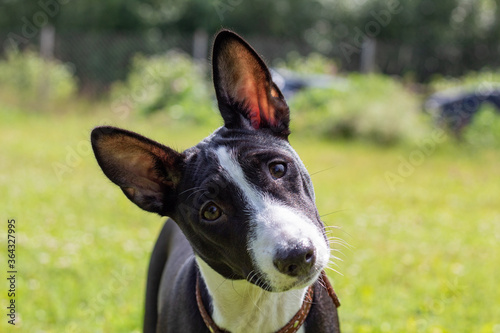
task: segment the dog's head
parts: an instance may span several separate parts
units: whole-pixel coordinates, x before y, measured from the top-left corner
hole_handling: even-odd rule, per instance
[[[92,132],[91,141],[98,162],[106,175],[121,188],[128,198],[143,209],[173,218],[189,240],[196,255],[220,275],[230,279],[245,279],[269,291],[283,291],[312,284],[329,261],[329,249],[323,225],[317,212],[311,180],[303,164],[288,142],[289,128],[289,109],[280,91],[274,83],[264,62],[242,38],[229,31],[221,31],[216,38],[213,50],[213,78],[220,111],[225,125],[197,145],[181,153],[134,133],[111,127],[98,127]]]

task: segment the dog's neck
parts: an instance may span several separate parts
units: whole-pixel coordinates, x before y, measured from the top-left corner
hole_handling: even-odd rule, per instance
[[[269,292],[245,280],[230,280],[225,278],[214,270],[200,258],[196,257],[196,261],[212,301],[213,309],[212,318],[217,325],[222,328],[231,332],[275,332],[279,330],[288,323],[291,319],[300,309],[307,291],[307,287],[300,289],[296,289],[284,292]],[[303,326],[298,332],[304,332]]]

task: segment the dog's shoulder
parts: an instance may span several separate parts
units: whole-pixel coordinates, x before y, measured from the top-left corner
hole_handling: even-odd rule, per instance
[[[197,273],[193,250],[177,224],[171,219],[167,219],[161,231],[152,254],[148,275],[146,302],[146,308],[144,332],[176,332],[185,331],[187,322],[191,326],[188,332],[206,332],[206,328],[197,308],[195,294],[196,273]]]

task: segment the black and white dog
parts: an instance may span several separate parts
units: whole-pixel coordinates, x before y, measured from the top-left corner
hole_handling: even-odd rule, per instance
[[[213,48],[213,77],[219,108],[225,124],[197,145],[181,153],[134,133],[111,127],[99,127],[93,130],[91,140],[96,159],[107,177],[121,188],[127,197],[142,209],[170,217],[166,222],[153,251],[148,274],[144,331],[149,332],[339,332],[337,301],[323,270],[329,262],[330,250],[324,227],[317,211],[312,182],[303,164],[289,143],[289,109],[281,93],[272,80],[269,70],[254,50],[240,37],[231,31],[223,30],[216,37]]]

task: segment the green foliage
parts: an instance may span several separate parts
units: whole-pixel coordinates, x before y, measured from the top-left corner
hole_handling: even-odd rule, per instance
[[[173,120],[187,120],[204,121],[209,117],[213,115],[211,95],[203,71],[188,55],[175,51],[171,51],[166,54],[150,57],[138,56],[134,58],[126,81],[117,83],[113,86],[111,96],[113,100],[123,100],[130,104],[133,110],[137,110],[141,113],[147,115],[160,112],[166,114]]]
[[[484,105],[472,119],[471,124],[465,129],[463,137],[466,142],[474,146],[481,147],[493,147],[500,148],[500,112],[489,105]]]
[[[484,71],[474,71],[460,77],[446,77],[439,75],[435,75],[430,82],[428,86],[432,91],[437,92],[452,89],[458,89],[468,91],[488,92],[491,88],[498,88],[500,83],[500,71],[482,70]]]
[[[58,61],[49,61],[42,58],[34,52],[30,51],[21,52],[16,50],[12,50],[7,51],[5,60],[0,60],[0,86],[3,94],[18,103],[28,105],[33,108],[47,107],[55,105],[57,103],[66,102],[75,96],[77,88],[77,82],[70,68]]]
[[[330,265],[342,274],[327,271],[342,303],[340,314],[342,331],[347,333],[370,332],[496,332],[500,316],[498,278],[500,223],[498,211],[498,165],[500,151],[496,149],[436,149],[410,171],[400,169],[401,160],[411,160],[413,150],[401,146],[382,149],[371,146],[305,138],[296,132],[291,135],[292,143],[312,175],[319,212],[326,223],[334,254],[344,261],[332,260],[340,266]],[[19,332],[137,332],[141,331],[147,267],[153,244],[165,219],[138,209],[105,177],[94,159],[89,141],[89,130],[109,118],[117,126],[135,130],[179,150],[189,147],[210,133],[215,128],[194,126],[163,126],[143,117],[117,118],[106,108],[97,113],[40,116],[6,109],[0,105],[0,142],[5,143],[0,160],[0,188],[4,221],[15,217],[17,225],[18,278],[16,303],[20,314]],[[403,179],[392,189],[383,177],[386,172],[398,173]],[[12,327],[4,319],[0,323],[0,332],[13,332]],[[338,237],[353,246],[345,249],[334,237]],[[4,309],[8,306],[6,295],[0,299]],[[4,232],[1,243],[6,250]],[[34,140],[33,132],[43,138]]]
[[[367,36],[377,39],[377,66],[382,72],[402,74],[413,73],[418,80],[426,81],[435,73],[458,75],[468,70],[473,70],[487,66],[499,66],[500,20],[498,0],[465,1],[451,0],[434,1],[428,0],[364,0],[360,1],[344,0],[316,0],[308,1],[298,0],[252,1],[230,0],[118,0],[100,1],[96,0],[78,1],[0,1],[0,30],[18,35],[17,42],[24,44],[26,38],[35,45],[43,16],[55,27],[58,34],[69,32],[100,34],[117,34],[114,38],[127,40],[126,33],[135,36],[140,35],[145,44],[149,44],[147,35],[158,36],[162,39],[151,42],[160,46],[167,40],[181,36],[183,49],[190,49],[192,34],[201,29],[211,35],[222,27],[230,27],[247,37],[256,37],[266,47],[257,49],[269,58],[283,55],[285,50],[315,51],[337,56],[346,68],[357,69],[362,39]],[[91,67],[91,76],[87,68],[78,72],[84,84],[88,84],[86,78],[107,86],[114,78],[124,78],[124,65],[128,60],[128,55],[137,52],[154,52],[154,47],[129,41],[133,46],[125,46],[122,52],[110,51],[110,39],[100,42],[89,55],[96,63],[85,62],[85,67]],[[81,37],[70,35],[71,41],[64,43],[60,42],[58,48],[65,58],[76,64],[88,48],[80,46],[73,47]],[[108,66],[112,66],[111,74],[99,76],[109,70]],[[100,67],[93,71],[92,65]]]
[[[286,59],[278,59],[275,63],[275,67],[280,68],[285,68],[293,71],[297,73],[308,74],[331,74],[335,72],[337,68],[335,61],[331,58],[327,57],[315,52],[311,53],[305,57],[296,52],[291,52],[287,54]]]
[[[418,98],[403,87],[401,83],[387,76],[351,74],[346,79],[345,83],[330,89],[312,89],[301,92],[291,100],[291,108],[295,114],[294,118],[299,118],[294,125],[300,130],[311,131],[329,138],[352,139],[358,139],[378,144],[393,144],[408,141],[415,141],[426,135],[429,129],[420,113],[420,104]]]

